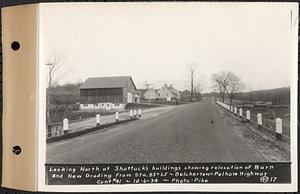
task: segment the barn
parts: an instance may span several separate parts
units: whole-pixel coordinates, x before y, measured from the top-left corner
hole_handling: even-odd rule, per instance
[[[139,93],[131,77],[132,76],[117,76],[115,77],[98,77],[88,78],[80,87],[80,109],[103,109],[107,110],[118,109],[124,109],[127,103],[140,103],[140,98]]]

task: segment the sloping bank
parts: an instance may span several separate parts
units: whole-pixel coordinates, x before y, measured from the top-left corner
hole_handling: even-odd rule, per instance
[[[129,118],[131,119],[120,120],[117,122],[106,123],[101,125],[90,128],[89,128],[82,130],[69,133],[59,136],[48,138],[47,137],[46,143],[50,143],[58,141],[72,138],[92,132],[102,129],[107,128],[112,126],[121,124],[126,123],[133,121],[138,120],[138,118]]]

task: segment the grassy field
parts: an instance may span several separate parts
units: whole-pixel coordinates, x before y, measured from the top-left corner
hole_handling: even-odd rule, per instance
[[[261,113],[263,118],[267,119],[274,120],[277,118],[281,118],[283,123],[288,124],[290,123],[290,109],[288,108],[259,108],[255,107],[253,108],[245,108],[249,110],[250,110],[251,114],[256,115],[259,113]]]

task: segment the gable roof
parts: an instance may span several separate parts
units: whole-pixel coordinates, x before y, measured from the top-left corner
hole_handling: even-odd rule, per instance
[[[173,87],[172,85],[168,86],[166,84],[164,85],[160,88],[165,88],[166,89],[172,94],[176,96],[178,96],[178,90]]]
[[[119,88],[128,87],[128,86],[131,81],[134,87],[136,91],[137,90],[135,85],[131,77],[132,76],[116,76],[114,77],[98,77],[88,78],[80,87],[80,89],[87,89],[106,88]]]
[[[168,86],[170,87],[166,87],[174,94],[177,95],[178,91],[172,86]]]

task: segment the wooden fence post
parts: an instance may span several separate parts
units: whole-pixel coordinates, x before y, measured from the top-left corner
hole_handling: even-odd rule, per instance
[[[68,120],[66,117],[63,121],[63,128],[64,134],[68,134],[69,127],[68,124]]]
[[[237,114],[237,107],[234,107],[234,114]]]
[[[241,119],[243,115],[242,114],[242,108],[240,108],[239,111],[239,116]]]
[[[277,118],[276,121],[276,139],[278,140],[282,140],[282,120],[279,118]]]
[[[258,113],[257,116],[257,121],[258,129],[262,129],[262,117],[261,113]]]

